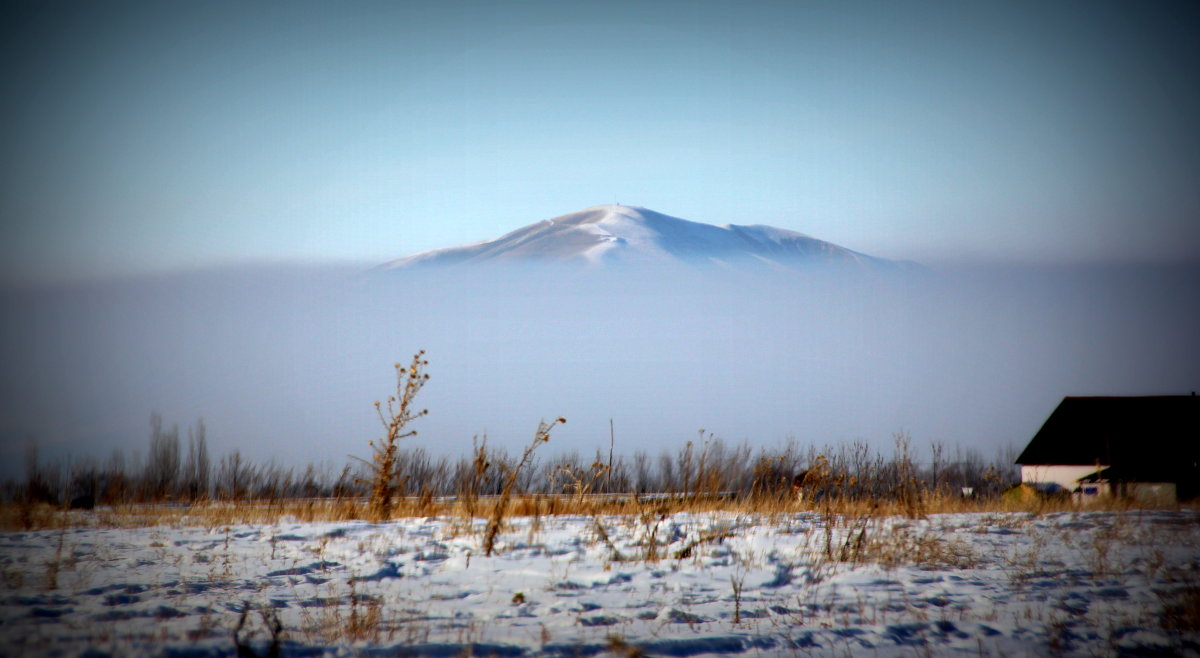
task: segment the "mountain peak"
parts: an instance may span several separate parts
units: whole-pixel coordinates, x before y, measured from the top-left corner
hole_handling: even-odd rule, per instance
[[[419,253],[387,263],[383,267],[389,269],[431,265],[492,262],[574,262],[594,266],[622,263],[648,265],[682,262],[691,265],[793,269],[816,264],[837,263],[857,266],[895,268],[898,263],[868,256],[791,230],[759,224],[719,226],[682,219],[642,207],[619,204],[594,206],[527,225],[493,240]]]

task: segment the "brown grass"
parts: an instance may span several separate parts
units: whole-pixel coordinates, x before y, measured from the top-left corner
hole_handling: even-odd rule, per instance
[[[0,504],[0,531],[59,529],[65,527],[133,528],[155,526],[192,526],[215,527],[231,525],[364,520],[377,520],[367,498],[262,502],[200,502],[190,505],[162,504],[131,504],[100,507],[90,511],[70,510],[47,504]],[[809,502],[800,502],[793,499],[691,495],[599,495],[511,494],[502,506],[502,518],[509,516],[528,517],[561,515],[651,517],[681,513],[727,512],[768,517],[806,512],[839,518],[839,524],[892,516],[908,516],[912,507],[905,501],[856,499]],[[924,514],[967,513],[1015,513],[1038,514],[1067,511],[1130,511],[1130,503],[1118,500],[1080,505],[1065,501],[986,499],[968,499],[946,496],[928,496],[923,503]],[[476,502],[424,495],[394,499],[388,519],[436,517],[469,517],[482,511],[480,503],[492,502],[489,512],[494,513],[499,496],[482,497]],[[1195,502],[1183,506],[1197,508]]]
[[[1163,602],[1162,618],[1163,629],[1178,633],[1191,633],[1200,632],[1200,584],[1193,576],[1193,580],[1168,593],[1161,595]]]

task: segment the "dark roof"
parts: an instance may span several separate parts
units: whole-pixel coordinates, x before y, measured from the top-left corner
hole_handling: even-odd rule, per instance
[[[1112,397],[1065,397],[1017,459],[1015,463],[1025,465],[1086,465],[1101,464],[1116,467],[1131,480],[1179,482],[1196,478],[1200,464],[1200,396]]]

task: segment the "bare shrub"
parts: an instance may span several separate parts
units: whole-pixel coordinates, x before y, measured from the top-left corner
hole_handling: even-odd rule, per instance
[[[784,464],[784,457],[760,455],[756,460],[752,468],[752,481],[750,495],[751,501],[771,501],[778,502],[794,496],[792,483],[797,477],[792,474],[792,470]],[[799,476],[801,483],[804,476]]]
[[[476,515],[479,497],[483,493],[485,480],[491,468],[491,461],[488,451],[486,434],[481,440],[478,436],[473,438],[472,455],[470,460],[464,460],[457,463],[455,471],[456,493],[462,509],[465,523],[469,527]]]
[[[577,504],[582,505],[586,499],[597,487],[598,483],[610,473],[610,467],[599,461],[595,461],[587,471],[576,462],[569,462],[558,465],[550,472],[548,477],[555,488],[574,495]]]
[[[894,435],[896,451],[893,457],[894,481],[892,495],[902,508],[905,514],[911,518],[916,518],[924,516],[926,493],[918,477],[918,471],[913,459],[911,448],[911,437],[906,433],[901,432]]]
[[[422,371],[429,362],[423,359],[424,349],[414,355],[410,365],[406,368],[397,363],[395,367],[397,375],[396,394],[388,397],[386,403],[387,416],[383,415],[385,406],[376,400],[375,407],[387,435],[379,442],[368,442],[374,452],[372,461],[361,460],[370,468],[372,485],[369,509],[373,520],[389,519],[392,512],[393,501],[397,494],[397,466],[399,458],[399,440],[417,435],[415,430],[405,431],[410,422],[427,414],[429,410],[414,411],[413,400],[430,377]]]

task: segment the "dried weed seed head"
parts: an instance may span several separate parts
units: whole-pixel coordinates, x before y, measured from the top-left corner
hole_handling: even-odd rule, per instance
[[[412,401],[430,377],[421,371],[429,362],[423,358],[424,350],[420,350],[414,356],[411,363],[407,368],[398,363],[393,365],[397,374],[396,393],[386,398],[386,416],[383,405],[377,400],[374,404],[378,417],[386,432],[385,438],[381,442],[370,441],[369,445],[374,452],[373,459],[369,461],[358,459],[371,469],[372,491],[370,505],[372,517],[382,520],[388,518],[392,510],[392,501],[399,492],[398,480],[399,440],[417,435],[416,431],[404,431],[409,422],[428,414],[427,408],[417,412],[412,411]]]

